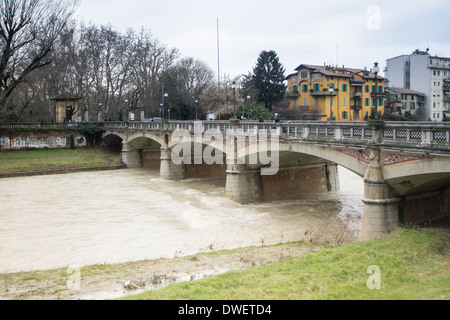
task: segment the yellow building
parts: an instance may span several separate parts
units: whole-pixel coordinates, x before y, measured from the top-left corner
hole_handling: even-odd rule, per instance
[[[354,121],[363,121],[368,119],[371,115],[372,109],[377,108],[379,114],[384,114],[385,94],[385,78],[375,74],[370,71],[361,69],[339,68],[327,66],[301,65],[294,70],[298,71],[290,75],[286,78],[288,83],[287,90],[287,96],[290,102],[290,108],[294,108],[321,120]]]

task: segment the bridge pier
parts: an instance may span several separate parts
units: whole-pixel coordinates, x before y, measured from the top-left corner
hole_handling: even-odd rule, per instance
[[[250,170],[246,165],[242,164],[228,164],[226,175],[227,173],[226,180],[225,197],[233,201],[243,205],[253,203],[257,201],[259,196],[258,191],[257,182],[259,171],[255,170]]]
[[[360,240],[363,241],[381,237],[395,230],[399,225],[399,205],[400,199],[392,197],[390,189],[384,180],[382,172],[382,168],[380,162],[380,149],[372,149],[370,152],[370,163],[368,166],[364,180],[364,195],[363,202],[364,204]]]
[[[168,143],[164,143],[161,148],[160,178],[172,181],[179,181],[184,179],[185,173],[185,169],[183,164],[177,166],[172,160],[171,155],[171,151],[167,144]]]
[[[122,161],[126,164],[128,168],[138,168],[142,166],[141,159],[141,155],[139,151],[134,148],[128,143],[123,142],[125,143],[122,143],[122,149],[121,153]]]

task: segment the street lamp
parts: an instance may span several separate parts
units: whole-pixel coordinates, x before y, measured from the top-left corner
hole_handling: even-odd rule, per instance
[[[377,120],[379,119],[378,112],[378,98],[377,100],[378,94],[378,74],[380,70],[379,65],[378,67],[378,62],[375,62],[374,65],[373,71],[375,75],[375,106],[374,104],[375,110],[375,120]]]
[[[236,89],[237,85],[236,87],[236,82],[232,82],[232,86],[231,87],[233,90],[234,97],[233,101],[234,109],[234,116],[236,119]]]
[[[164,107],[163,112],[163,117],[165,120],[166,114],[165,116],[165,111],[166,101],[169,96],[170,95],[166,92],[165,91],[164,98],[164,104],[163,109]]]
[[[330,117],[329,119],[330,121],[333,120],[333,109],[332,111],[333,103],[333,95],[332,95],[334,91],[334,89],[330,86],[329,90],[330,96]]]
[[[196,118],[194,119],[198,120],[198,103],[199,103],[198,99],[195,100],[196,106]]]

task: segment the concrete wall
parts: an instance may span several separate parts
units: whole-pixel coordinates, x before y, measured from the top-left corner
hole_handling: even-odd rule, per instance
[[[450,216],[450,189],[446,189],[441,191],[409,197],[405,198],[400,204],[399,209],[400,219],[403,224],[408,225],[417,225],[427,223],[445,218]]]
[[[155,150],[142,150],[141,159],[142,163],[142,167],[147,168],[155,168],[160,167],[161,163],[161,151],[162,150],[159,149]]]
[[[273,176],[259,176],[259,181],[258,190],[259,196],[258,201],[269,201],[282,200],[297,199],[303,195],[332,192],[326,165],[316,165],[313,166],[281,168],[277,174]]]
[[[71,139],[73,139],[73,147],[86,147],[86,138],[78,132],[60,131],[45,131],[41,132],[37,131],[19,131],[15,132],[0,132],[0,149],[39,149],[48,148],[52,149],[61,148],[71,148]]]
[[[389,87],[407,88],[407,84],[410,78],[406,76],[406,72],[409,72],[409,64],[410,60],[409,55],[404,55],[387,60],[387,70],[385,75],[389,80]],[[408,63],[408,66],[405,64]]]
[[[227,165],[225,164],[212,164],[214,165],[200,164],[196,165],[192,164],[190,164],[185,165],[185,179],[194,178],[219,177],[224,176],[226,175]]]

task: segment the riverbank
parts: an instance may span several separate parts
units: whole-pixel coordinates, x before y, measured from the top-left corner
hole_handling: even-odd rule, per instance
[[[217,300],[317,300],[353,300],[376,299],[409,300],[449,300],[450,293],[450,229],[418,229],[401,229],[381,239],[333,246],[312,238],[299,242],[267,247],[255,247],[224,251],[199,253],[193,256],[135,262],[113,265],[98,265],[77,270],[67,269],[6,274],[0,274],[0,299],[37,300],[95,300],[120,298],[135,300]]]
[[[127,167],[121,160],[120,155],[117,151],[105,148],[78,148],[76,149],[43,149],[21,150],[4,150],[0,152],[0,178],[26,176],[42,175],[61,174],[73,172],[109,170],[121,169]]]
[[[334,247],[321,246],[319,250],[301,255],[299,258],[289,258],[266,265],[228,273],[195,281],[174,284],[162,289],[150,291],[125,298],[131,300],[300,300],[448,300],[450,296],[450,231],[443,229],[400,229],[383,238],[365,242],[360,242]]]

